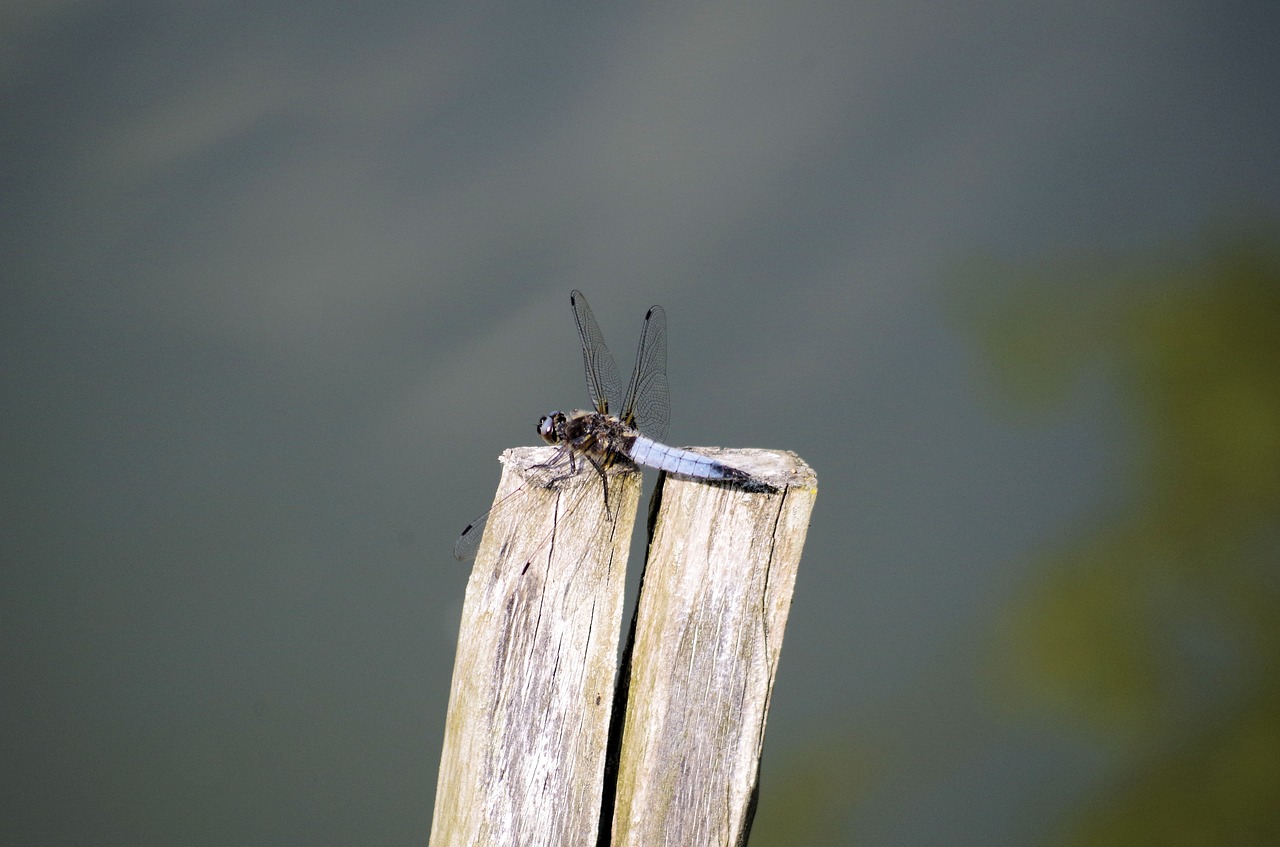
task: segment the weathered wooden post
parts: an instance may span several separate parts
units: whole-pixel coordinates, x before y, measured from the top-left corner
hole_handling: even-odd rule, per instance
[[[518,522],[490,524],[467,586],[430,845],[740,845],[748,835],[767,713],[794,582],[816,489],[814,472],[793,454],[769,451],[705,451],[752,474],[774,489],[668,477],[656,491],[649,552],[624,666],[613,688],[620,623],[622,579],[638,495],[638,473],[612,475],[606,513],[598,476],[586,473],[550,492],[533,485]],[[499,498],[519,484],[513,465],[545,460],[545,449],[509,451]]]

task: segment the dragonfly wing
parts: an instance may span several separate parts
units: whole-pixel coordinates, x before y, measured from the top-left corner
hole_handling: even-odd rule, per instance
[[[524,481],[499,499],[487,510],[465,527],[455,542],[454,555],[459,561],[470,562],[475,559],[485,533],[490,530],[498,533],[502,544],[508,543],[501,538],[513,538],[514,527],[525,522],[530,509],[537,511],[540,507],[528,501],[530,496],[550,491],[560,491],[563,484],[570,498],[563,512],[558,509],[540,543],[533,547],[530,556],[534,557],[547,550],[561,521],[574,519],[579,507],[596,499],[594,474],[589,474],[582,466],[574,467],[571,453],[567,448],[560,451],[546,463],[526,468]],[[608,510],[608,480],[603,480],[605,484],[604,501],[606,515],[613,519]],[[584,474],[593,478],[583,480]]]
[[[670,416],[670,398],[666,370],[667,348],[665,311],[656,305],[649,309],[644,319],[634,367],[620,415],[625,422],[636,427],[643,433],[656,441],[665,439]]]
[[[593,407],[597,412],[617,414],[621,409],[621,381],[615,361],[604,340],[603,335],[582,293],[574,289],[571,293],[571,304],[582,346],[586,378]]]
[[[474,559],[484,534],[485,529],[490,517],[496,512],[500,511],[509,504],[513,506],[523,493],[525,486],[520,486],[505,496],[468,524],[456,540],[453,551],[455,559],[464,562],[468,562]]]
[[[533,466],[527,470],[529,480],[507,493],[466,526],[456,540],[454,546],[454,557],[460,561],[468,562],[475,558],[487,525],[495,515],[505,516],[507,509],[520,509],[523,496],[529,485],[550,489],[573,477],[577,472],[571,449],[565,444],[544,464]]]
[[[455,542],[453,550],[454,559],[464,562],[468,562],[474,559],[480,542],[483,536],[485,526],[491,510],[487,510],[466,526]]]

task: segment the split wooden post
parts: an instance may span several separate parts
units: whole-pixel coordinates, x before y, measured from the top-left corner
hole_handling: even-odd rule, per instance
[[[551,492],[526,483],[528,499],[519,515],[489,524],[471,576],[464,605],[430,845],[605,845],[653,845],[742,845],[749,833],[765,722],[798,564],[816,491],[816,476],[794,453],[701,450],[770,484],[775,490],[670,477],[659,485],[643,584],[616,692],[612,684],[620,622],[622,578],[639,488],[637,474],[610,474],[609,511],[604,511],[598,475],[584,474]],[[547,449],[523,448],[503,455],[508,464],[497,498],[519,485],[512,467],[546,461]]]
[[[491,515],[466,590],[451,689],[430,840],[431,847],[508,847],[512,845],[596,845],[607,739],[617,663],[625,572],[640,489],[640,474],[634,471],[610,472],[608,512],[598,474],[584,472],[549,491],[538,484],[547,478],[535,468],[555,454],[553,447],[508,449],[502,457],[505,466],[495,502],[522,485],[521,502]]]

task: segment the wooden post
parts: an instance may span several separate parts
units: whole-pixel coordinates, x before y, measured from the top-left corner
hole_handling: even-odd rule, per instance
[[[605,845],[660,845],[742,845],[749,832],[765,722],[798,564],[816,491],[816,476],[794,453],[701,450],[770,484],[775,489],[660,477],[640,598],[615,692],[623,578],[639,491],[639,474],[611,472],[606,512],[598,474],[584,473],[549,492],[524,473],[552,455],[550,448],[522,448],[504,453],[505,469],[495,503],[523,484],[520,508],[503,508],[489,521],[466,591],[430,840],[432,847],[507,845]]]
[[[768,451],[704,451],[700,451],[778,486],[776,493],[753,493],[743,488],[668,477],[662,486],[629,645],[630,676],[619,760],[611,843],[616,847],[660,845],[742,845],[749,835],[768,708],[799,561],[817,488],[815,473],[793,454]]]
[[[538,484],[547,478],[533,467],[553,456],[554,448],[520,448],[504,452],[505,467],[495,502],[522,485],[524,490],[490,517],[465,594],[430,839],[431,847],[470,847],[524,845],[596,845],[607,739],[617,660],[625,570],[640,489],[640,475],[634,471],[610,472],[607,513],[599,475],[584,472],[549,491]]]

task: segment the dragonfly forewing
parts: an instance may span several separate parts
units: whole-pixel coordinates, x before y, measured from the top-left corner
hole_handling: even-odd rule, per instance
[[[583,294],[576,289],[571,292],[571,304],[582,347],[586,379],[592,406],[597,412],[618,414],[621,410],[621,380],[616,363],[604,340],[603,335]]]

